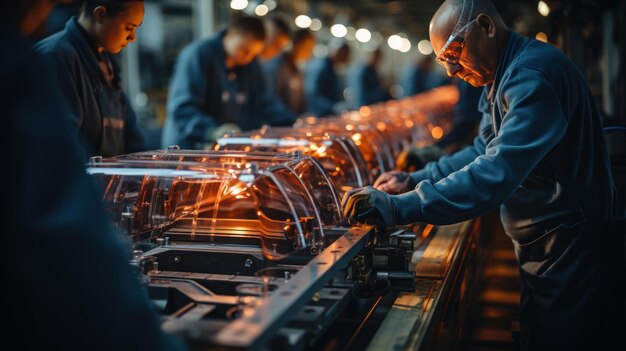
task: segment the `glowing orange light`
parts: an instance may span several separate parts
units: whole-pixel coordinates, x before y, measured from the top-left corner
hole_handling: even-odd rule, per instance
[[[431,130],[431,134],[434,139],[439,139],[443,137],[444,133],[442,128],[440,127],[435,127]]]
[[[347,124],[345,128],[346,128],[346,130],[350,131],[354,130],[355,126],[354,128],[354,125],[350,124]]]
[[[359,109],[359,113],[363,116],[365,117],[369,117],[371,114],[371,108],[368,106],[363,106]]]

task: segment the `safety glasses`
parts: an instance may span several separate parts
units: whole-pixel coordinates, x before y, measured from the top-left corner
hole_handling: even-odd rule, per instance
[[[449,38],[436,57],[436,61],[443,66],[452,74],[458,71],[460,67],[460,60],[465,44],[465,39],[471,24],[477,20],[476,18],[465,25],[457,31],[451,34]]]

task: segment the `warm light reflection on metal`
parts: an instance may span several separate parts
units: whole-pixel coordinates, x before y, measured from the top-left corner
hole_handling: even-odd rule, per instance
[[[438,127],[434,127],[431,131],[431,134],[434,139],[439,139],[443,137],[444,133],[443,129],[441,127],[437,126]]]

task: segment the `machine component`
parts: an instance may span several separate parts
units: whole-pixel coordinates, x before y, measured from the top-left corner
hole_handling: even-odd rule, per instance
[[[292,128],[272,128],[266,127],[256,131],[234,133],[219,139],[213,149],[220,150],[228,150],[288,152],[299,152],[317,159],[338,186],[340,195],[352,189],[372,184],[373,178],[367,167],[367,163],[353,140],[345,136],[337,136],[324,132],[310,131],[296,136]]]
[[[269,259],[279,259],[296,250],[308,249],[323,240],[325,224],[331,225],[339,220],[339,208],[336,191],[332,182],[313,158],[296,155],[274,155],[279,161],[252,155],[247,159],[242,155],[223,154],[221,159],[217,156],[205,155],[205,162],[172,161],[168,158],[186,159],[198,156],[188,151],[187,156],[175,150],[169,150],[159,158],[159,153],[132,155],[89,164],[87,172],[98,177],[105,189],[104,196],[112,222],[132,236],[135,242],[165,236],[177,241],[190,243],[197,242],[218,244],[239,243],[261,248],[263,256]]]

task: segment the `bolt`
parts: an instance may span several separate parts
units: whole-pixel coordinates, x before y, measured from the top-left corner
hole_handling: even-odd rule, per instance
[[[246,268],[250,268],[253,264],[253,260],[249,258],[246,259],[244,264]]]

